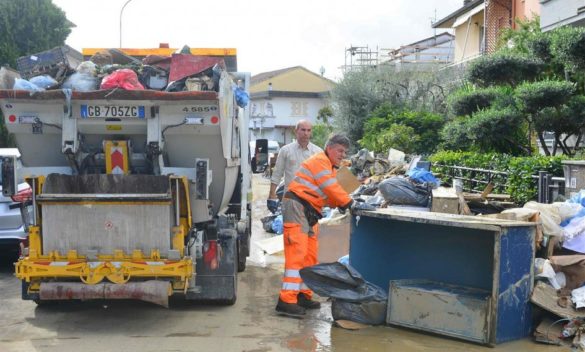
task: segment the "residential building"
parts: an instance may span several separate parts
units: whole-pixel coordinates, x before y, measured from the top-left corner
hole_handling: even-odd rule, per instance
[[[540,14],[540,8],[538,0],[464,0],[462,7],[445,17],[433,23],[432,28],[452,28],[455,36],[454,63],[460,64],[484,54],[494,52],[498,44],[498,38],[504,29],[516,27],[515,18],[528,19]]]
[[[580,26],[585,26],[585,0],[540,0],[541,12],[541,19],[540,19],[542,31],[548,31],[565,25]]]
[[[287,68],[258,74],[253,76],[251,80],[250,91],[251,105],[249,126],[251,139],[265,138],[271,140],[275,140],[281,144],[286,144],[292,141],[295,135],[294,129],[298,120],[305,119],[315,123],[317,115],[320,109],[329,105],[330,93],[336,83],[301,66]]]

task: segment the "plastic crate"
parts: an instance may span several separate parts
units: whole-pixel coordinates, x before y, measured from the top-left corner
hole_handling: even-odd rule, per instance
[[[38,53],[20,57],[17,60],[17,67],[21,76],[26,79],[39,75],[47,74],[59,80],[67,71],[75,69],[83,60],[82,54],[74,49],[66,45],[60,47],[56,47],[52,49]]]

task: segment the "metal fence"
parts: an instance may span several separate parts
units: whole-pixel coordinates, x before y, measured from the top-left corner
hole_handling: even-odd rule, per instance
[[[478,168],[474,168],[436,164],[432,167],[439,171],[441,179],[458,180],[462,180],[463,191],[473,193],[482,193],[491,182],[494,193],[505,193],[508,175],[506,172],[497,171]],[[551,203],[560,195],[565,195],[565,179],[562,177],[555,177],[545,171],[540,171],[538,175],[531,175],[538,188],[538,203]]]
[[[462,181],[463,191],[473,193],[480,193],[484,191],[490,182],[494,187],[493,191],[497,193],[501,193],[505,192],[506,185],[507,181],[508,173],[504,172],[477,168],[472,168],[460,166],[452,166],[448,165],[434,164],[433,168],[440,170],[441,176],[443,179],[447,178],[451,180],[456,179]]]

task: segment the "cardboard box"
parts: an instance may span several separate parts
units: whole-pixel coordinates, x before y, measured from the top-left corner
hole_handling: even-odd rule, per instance
[[[351,193],[357,189],[361,184],[357,178],[347,167],[343,166],[337,170],[337,180],[346,192]]]
[[[445,213],[454,214],[460,214],[459,198],[454,189],[449,188],[440,187],[432,190],[432,199],[431,212]]]
[[[349,215],[346,215],[343,220],[329,223],[322,221],[320,223],[319,243],[318,256],[318,261],[321,263],[334,262],[343,256],[349,254],[350,221]]]

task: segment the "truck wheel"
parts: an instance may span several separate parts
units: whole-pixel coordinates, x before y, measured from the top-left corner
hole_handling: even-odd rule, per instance
[[[241,240],[238,240],[237,243],[238,262],[238,266],[237,271],[241,272],[245,271],[246,267],[246,256],[247,258],[246,252],[244,247],[241,243]]]

